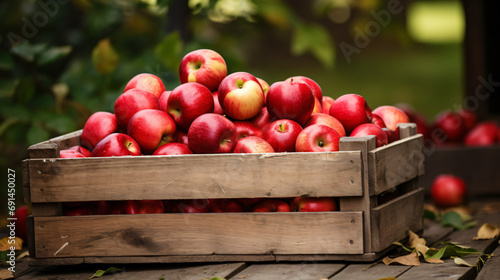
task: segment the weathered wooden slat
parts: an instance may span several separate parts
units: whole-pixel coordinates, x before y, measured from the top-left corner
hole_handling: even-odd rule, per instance
[[[327,279],[335,273],[345,267],[345,264],[321,263],[313,263],[303,262],[305,263],[290,264],[286,263],[286,264],[281,263],[275,264],[253,264],[238,273],[233,279],[259,280],[264,279],[293,279],[310,280]]]
[[[414,135],[406,138],[378,148],[369,152],[369,164],[371,168],[369,177],[370,187],[370,195],[376,195],[395,187],[400,184],[424,174],[424,162],[425,156],[422,149],[423,141],[422,135]]]
[[[24,202],[26,203],[30,203],[31,202],[30,195],[30,191],[29,172],[29,160],[23,160],[22,163],[22,185]]]
[[[58,158],[59,156],[60,150],[59,146],[55,143],[43,143],[41,144],[33,145],[28,148],[28,155],[30,159],[45,158]]]
[[[489,259],[486,264],[483,268],[478,274],[476,280],[490,280],[498,278],[500,270],[500,248],[497,248],[493,253],[494,257]]]
[[[113,274],[105,275],[106,279],[134,280],[139,279],[143,279],[147,280],[151,279],[186,280],[194,280],[209,279],[215,277],[220,277],[228,279],[232,276],[246,267],[245,263],[237,262],[238,263],[217,264],[201,265],[197,264],[193,265],[158,265],[152,264],[128,265],[125,267],[120,264],[114,266],[122,270]],[[77,266],[59,267],[61,266],[50,267],[31,273],[20,278],[20,280],[27,279],[33,280],[60,279],[87,280],[94,274],[97,269],[105,269],[109,267],[97,266],[91,266]]]
[[[362,167],[361,171],[362,177],[362,190],[364,195],[361,197],[351,197],[341,198],[339,201],[341,211],[363,211],[363,221],[364,225],[363,232],[365,245],[364,250],[365,253],[371,252],[371,231],[370,224],[371,220],[370,215],[370,211],[376,202],[376,197],[369,196],[369,191],[370,187],[368,178],[369,176],[368,153],[376,147],[375,136],[367,136],[363,137],[342,137],[339,144],[340,151],[361,151],[361,157]]]
[[[417,134],[417,125],[414,123],[400,123],[399,125],[398,123],[399,137],[400,139],[404,139]]]
[[[131,157],[30,160],[31,202],[43,202],[164,199],[269,197],[320,196],[332,197],[361,195],[361,158],[359,150],[349,152],[311,153],[195,155],[183,156],[151,156]]]
[[[371,211],[372,252],[377,252],[391,245],[394,241],[404,239],[408,234],[407,230],[410,229],[415,232],[420,231],[423,227],[423,209],[424,191],[422,187],[401,196],[385,204],[378,206]]]
[[[228,254],[363,254],[362,212],[327,212],[305,213],[296,213],[218,213],[196,214],[162,214],[56,217],[35,217],[34,224],[36,239],[36,258],[66,257],[113,256],[195,255]]]

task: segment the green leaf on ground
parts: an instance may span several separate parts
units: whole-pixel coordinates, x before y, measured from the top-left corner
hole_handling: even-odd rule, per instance
[[[429,249],[426,254],[426,258],[444,259],[454,257],[461,257],[472,254],[481,254],[476,249],[455,244],[456,243],[448,242],[444,242],[445,246],[439,250],[434,248],[429,248]]]
[[[97,270],[94,275],[93,275],[88,279],[91,279],[103,276],[103,275],[116,273],[121,271],[121,269],[114,267],[109,267],[108,269],[104,270]]]
[[[455,229],[460,230],[464,230],[472,227],[475,226],[475,225],[477,221],[473,220],[465,222],[463,220],[461,216],[456,212],[451,211],[453,212],[448,212],[444,214],[441,220],[441,225],[447,227],[452,227]]]

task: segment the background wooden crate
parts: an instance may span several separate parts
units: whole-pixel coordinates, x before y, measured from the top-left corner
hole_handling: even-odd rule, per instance
[[[242,154],[64,159],[58,158],[59,150],[78,144],[80,131],[32,146],[29,150],[30,158],[23,163],[25,199],[32,203],[33,214],[30,220],[30,253],[39,264],[65,264],[101,262],[198,262],[202,261],[339,260],[372,261],[382,255],[394,242],[405,238],[409,228],[415,231],[422,230],[423,190],[418,183],[418,178],[424,171],[421,135],[416,135],[415,124],[405,124],[400,127],[401,140],[376,149],[374,136],[341,139],[340,152],[326,153]],[[313,213],[232,213],[113,215],[63,217],[62,202],[113,200],[281,197],[303,196],[338,197],[341,211]],[[396,189],[401,194],[383,203],[380,198]]]

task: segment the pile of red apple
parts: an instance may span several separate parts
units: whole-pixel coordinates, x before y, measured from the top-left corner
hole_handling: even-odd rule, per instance
[[[410,106],[406,104],[400,104],[399,108],[403,110],[409,117],[411,122],[416,123],[418,132],[424,135],[424,139],[429,139],[434,144],[438,146],[445,145],[452,145],[461,144],[467,146],[490,146],[500,143],[500,127],[498,123],[492,120],[479,120],[475,111],[461,109],[456,111],[450,110],[445,110],[441,112],[429,123],[423,115],[415,110]]]
[[[408,123],[409,119],[404,111],[393,106],[381,106],[372,111],[363,97],[356,94],[345,94],[335,99],[323,95],[321,88],[313,79],[303,76],[297,76],[269,84],[265,81],[246,72],[228,73],[225,61],[216,51],[200,48],[185,55],[181,62],[179,70],[180,85],[167,92],[161,79],[152,74],[142,73],[132,78],[114,104],[114,112],[95,112],[87,121],[81,134],[81,145],[60,152],[61,158],[78,157],[104,157],[121,156],[238,153],[324,152],[339,151],[339,138],[375,135],[377,148],[399,139],[397,127],[398,123]],[[164,206],[172,212],[182,212],[169,203]],[[126,202],[132,206],[142,202]],[[119,210],[123,213],[135,212],[131,210]],[[115,207],[129,209],[133,206]],[[258,203],[272,203],[265,200]],[[256,210],[253,204],[249,209]],[[227,206],[217,206],[222,209]]]

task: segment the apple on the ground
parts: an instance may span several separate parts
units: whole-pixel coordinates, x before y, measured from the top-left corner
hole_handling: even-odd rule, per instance
[[[462,205],[464,204],[466,196],[467,188],[465,181],[461,178],[457,176],[450,174],[441,174],[435,178],[431,186],[431,198],[433,202],[436,206],[443,207],[450,207]]]

